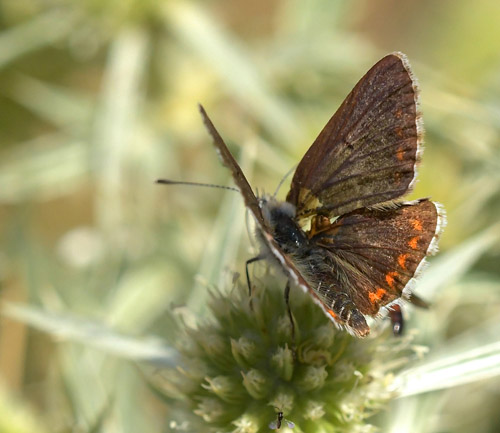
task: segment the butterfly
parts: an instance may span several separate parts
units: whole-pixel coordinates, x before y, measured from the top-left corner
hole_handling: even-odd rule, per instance
[[[279,430],[281,427],[283,422],[285,422],[289,429],[293,429],[296,425],[291,421],[287,420],[284,416],[283,412],[281,411],[280,410],[277,414],[277,419],[273,421],[269,424],[269,428],[272,430]]]
[[[416,168],[422,153],[422,123],[418,108],[418,89],[406,56],[401,53],[392,53],[379,60],[360,80],[325,126],[297,166],[285,202],[279,201],[273,196],[256,196],[239,166],[202,106],[200,112],[223,164],[230,169],[234,181],[243,198],[246,207],[256,221],[256,234],[262,246],[262,253],[246,262],[268,259],[279,264],[290,281],[308,293],[334,323],[357,337],[365,337],[371,332],[366,317],[377,317],[383,308],[398,312],[401,300],[424,304],[411,290],[428,254],[436,253],[438,240],[445,222],[445,215],[442,206],[426,198],[410,201],[397,200],[411,191],[416,179]]]

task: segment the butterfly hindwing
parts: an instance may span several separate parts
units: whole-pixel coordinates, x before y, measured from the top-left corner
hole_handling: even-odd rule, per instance
[[[415,82],[405,56],[399,52],[385,57],[375,64],[357,84],[321,132],[299,164],[293,178],[287,200],[296,206],[298,216],[314,214],[318,211],[327,211],[335,215],[341,215],[361,207],[365,207],[399,198],[408,192],[415,177],[415,167],[418,157],[421,131],[417,110],[418,96]]]
[[[328,227],[311,237],[311,241],[319,248],[327,251],[327,259],[330,267],[328,290],[325,285],[328,281],[323,281],[318,290],[325,289],[321,296],[327,307],[331,308],[336,315],[340,314],[336,305],[330,303],[341,291],[351,299],[360,313],[372,316],[377,314],[380,308],[403,296],[403,292],[417,272],[426,255],[433,253],[442,225],[442,214],[439,206],[426,199],[411,203],[400,204],[388,209],[361,209],[340,217]]]

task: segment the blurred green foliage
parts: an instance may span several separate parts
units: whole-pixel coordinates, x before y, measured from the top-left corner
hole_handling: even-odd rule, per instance
[[[292,0],[247,2],[240,0],[184,1],[6,0],[0,1],[0,217],[1,227],[0,274],[2,302],[26,302],[55,313],[69,313],[105,324],[118,332],[134,337],[157,335],[168,340],[170,325],[166,312],[174,305],[186,305],[193,314],[204,315],[207,285],[224,286],[250,253],[241,198],[215,190],[158,187],[153,183],[157,177],[225,184],[231,183],[227,171],[220,166],[195,107],[201,101],[239,159],[253,186],[271,191],[298,160],[355,83],[373,63],[389,51],[405,51],[420,82],[427,145],[414,197],[430,196],[446,205],[449,223],[441,242],[442,253],[432,263],[420,290],[434,303],[430,312],[413,312],[410,327],[421,328],[421,341],[438,351],[452,341],[459,348],[489,342],[500,317],[500,270],[498,264],[500,197],[500,6],[497,0],[395,1]],[[54,344],[51,339],[2,316],[0,339],[2,388],[9,395],[18,397],[48,431],[161,431],[167,429],[169,408],[158,404],[131,363],[108,355],[87,344],[69,342]],[[489,380],[399,400],[379,422],[388,431],[433,432],[498,432],[499,381],[492,371]],[[1,431],[23,431],[3,421],[16,412],[1,409]]]

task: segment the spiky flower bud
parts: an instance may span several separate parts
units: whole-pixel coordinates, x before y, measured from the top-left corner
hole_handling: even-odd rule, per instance
[[[364,419],[381,407],[391,396],[387,389],[391,379],[390,365],[402,366],[398,359],[405,359],[409,352],[409,344],[393,337],[389,331],[362,340],[337,329],[312,301],[309,296],[298,290],[292,290],[290,302],[295,324],[295,338],[292,338],[291,326],[282,291],[274,287],[254,291],[251,302],[244,288],[236,287],[228,295],[211,294],[210,307],[213,317],[195,330],[181,324],[176,339],[181,360],[177,369],[162,371],[163,384],[159,387],[169,400],[171,431],[255,433],[270,431],[270,426],[276,428],[277,412],[283,412],[282,431],[286,431],[293,421],[296,432],[346,432],[371,430]]]

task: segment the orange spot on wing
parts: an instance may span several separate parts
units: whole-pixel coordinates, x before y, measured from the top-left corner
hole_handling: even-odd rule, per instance
[[[406,263],[408,256],[408,254],[400,254],[398,257],[398,263],[402,269],[406,269]]]
[[[417,219],[413,219],[412,218],[411,223],[414,229],[418,231],[422,231],[423,229],[421,221]]]
[[[414,250],[418,248],[417,247],[418,241],[420,237],[418,236],[414,236],[408,243],[409,247]]]
[[[402,161],[404,157],[404,153],[402,149],[403,148],[398,148],[397,151],[396,156],[399,161]]]
[[[383,298],[386,293],[387,293],[385,289],[379,288],[378,289],[377,287],[376,292],[370,292],[369,295],[369,299],[372,304],[375,304]]]
[[[330,315],[334,320],[339,321],[338,317],[334,311],[332,310],[327,310],[328,314],[330,314]]]
[[[399,275],[398,274],[397,272],[390,272],[385,275],[385,278],[389,287],[393,288],[394,286],[395,281],[395,277]]]

